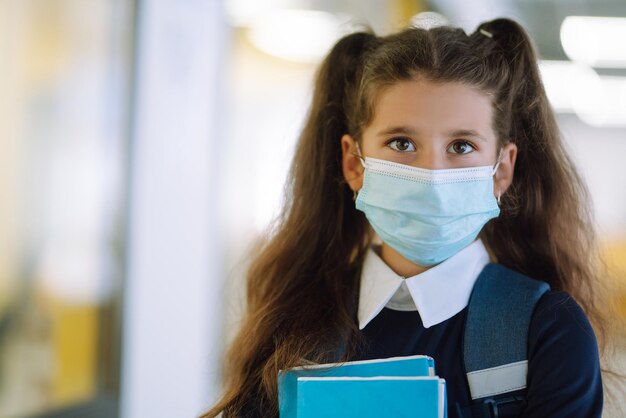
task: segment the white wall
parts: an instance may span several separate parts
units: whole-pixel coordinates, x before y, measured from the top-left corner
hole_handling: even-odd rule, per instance
[[[132,141],[128,271],[125,289],[122,361],[122,418],[194,417],[199,415],[215,398],[220,346],[217,342],[221,309],[219,294],[219,248],[214,238],[216,213],[213,197],[216,191],[215,170],[217,121],[219,117],[217,84],[223,51],[227,42],[221,0],[146,0],[139,2],[138,61],[133,137]]]
[[[589,126],[576,117],[570,114],[563,114],[558,117],[559,124],[569,150],[586,182],[590,190],[597,222],[601,238],[605,241],[619,240],[623,242],[626,237],[626,187],[623,183],[623,175],[619,173],[623,170],[626,151],[626,128],[600,128]]]

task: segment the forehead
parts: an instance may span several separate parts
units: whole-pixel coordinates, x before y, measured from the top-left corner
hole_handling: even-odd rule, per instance
[[[492,128],[492,106],[490,97],[486,94],[465,84],[453,82],[434,82],[422,79],[399,82],[385,88],[377,95],[377,99],[374,105],[374,112],[370,127],[384,128],[394,126],[411,126],[417,130],[436,129],[472,129],[488,137],[494,136]]]

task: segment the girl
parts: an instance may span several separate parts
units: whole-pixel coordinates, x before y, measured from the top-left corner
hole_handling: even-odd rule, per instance
[[[605,335],[594,292],[599,264],[586,189],[566,152],[538,72],[536,53],[525,30],[512,20],[498,19],[481,24],[471,36],[454,27],[412,28],[382,38],[367,32],[349,34],[336,44],[319,69],[311,110],[296,149],[285,207],[273,233],[248,271],[247,316],[229,352],[228,381],[223,399],[204,416],[277,416],[277,371],[311,362],[319,363],[422,354],[434,357],[438,375],[446,379],[449,417],[461,416],[472,403],[462,360],[462,335],[469,297],[479,274],[491,264],[548,283],[551,288],[536,304],[528,330],[528,362],[527,387],[511,393],[525,398],[514,414],[526,417],[600,417],[603,397],[596,337],[588,319],[594,322],[599,338]]]

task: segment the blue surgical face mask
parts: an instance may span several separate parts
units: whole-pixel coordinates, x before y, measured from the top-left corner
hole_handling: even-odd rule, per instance
[[[364,167],[363,185],[356,200],[356,208],[364,212],[371,226],[383,241],[406,258],[423,266],[435,265],[449,258],[474,241],[485,224],[500,213],[498,203],[493,193],[493,177],[498,167],[502,151],[501,149],[496,165],[453,169],[430,170],[368,157],[361,160]]]

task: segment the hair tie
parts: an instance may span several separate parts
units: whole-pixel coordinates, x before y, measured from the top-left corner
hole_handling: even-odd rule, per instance
[[[493,34],[481,28],[480,30],[479,28],[479,32],[485,36],[490,37],[488,38],[493,38]]]

